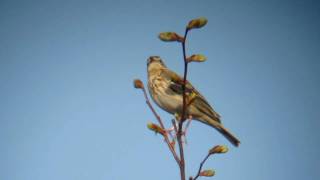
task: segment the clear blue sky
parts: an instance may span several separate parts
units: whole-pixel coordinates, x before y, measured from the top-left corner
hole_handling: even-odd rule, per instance
[[[132,87],[132,79],[139,78],[146,82],[146,59],[151,55],[160,55],[168,66],[181,74],[183,70],[180,44],[159,42],[157,34],[162,31],[175,31],[182,34],[186,23],[191,19],[201,16],[207,17],[209,21],[205,28],[191,31],[186,53],[204,53],[208,58],[206,63],[190,64],[190,80],[222,116],[223,124],[240,138],[242,143],[239,148],[234,148],[215,130],[196,122],[191,124],[186,149],[188,176],[196,173],[199,163],[210,147],[217,144],[227,144],[231,152],[210,159],[204,168],[214,168],[217,173],[214,179],[225,180],[285,180],[314,180],[320,177],[320,159],[319,155],[320,121],[320,5],[318,1],[253,0],[175,1],[65,1],[17,1],[1,0],[0,5],[0,180],[78,180],[179,179],[178,169],[162,139],[146,129],[146,123],[155,120],[144,101],[142,93]],[[157,110],[169,125],[171,117],[157,107]]]

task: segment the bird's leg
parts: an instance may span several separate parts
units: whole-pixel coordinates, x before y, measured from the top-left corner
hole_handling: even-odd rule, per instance
[[[174,137],[171,132],[175,131],[174,127],[169,127],[171,128],[165,129],[165,131],[168,135],[169,133],[169,135],[174,141]]]
[[[192,116],[190,114],[188,118],[187,117],[187,122],[185,127],[183,131],[182,132],[182,136],[183,134],[185,141],[184,139],[186,145],[187,143],[187,135],[186,137],[187,131],[190,125],[192,120]]]
[[[180,120],[180,115],[177,113],[175,113],[174,116],[176,118],[172,119],[172,125],[174,125],[170,128],[171,132],[170,130],[171,133],[174,129],[174,136],[171,136],[174,142],[177,138],[178,130],[177,126],[178,128],[178,122],[176,122]]]
[[[173,127],[171,127],[170,129],[171,131],[169,132],[172,132],[174,130],[175,132],[175,136],[174,134],[173,140],[174,142],[177,138],[177,135],[178,131],[177,126],[178,128],[177,121],[181,120],[180,119],[180,115],[177,113],[174,114],[175,118],[176,119],[172,119],[172,121]],[[187,118],[187,122],[185,127],[186,128],[182,129],[182,134],[180,134],[184,137],[184,141],[182,141],[186,144],[187,144],[187,140],[186,136],[187,130],[190,125],[192,120],[192,116],[190,114]],[[173,130],[171,129],[173,128]]]
[[[170,135],[172,139],[172,142],[171,140],[170,144],[173,148],[174,149],[175,149],[175,145],[177,138],[178,129],[177,128],[177,124],[175,119],[172,119],[172,124],[173,126],[172,127],[175,133],[174,132],[174,136],[172,136],[171,132]]]
[[[177,124],[176,126],[175,121],[176,120],[172,119],[173,126],[167,129],[164,129],[164,132],[171,137],[172,141],[171,144],[175,144],[176,137],[177,131]],[[174,132],[173,134],[171,133]]]
[[[184,134],[185,136],[190,125],[192,120],[192,116],[190,115],[187,120],[187,123],[185,127],[183,132]]]
[[[174,150],[175,146],[175,139],[176,139],[175,135],[172,135],[172,131],[174,131],[174,127],[172,127],[168,129],[163,129],[161,128],[163,134],[162,134],[164,137],[164,141],[167,142],[168,139],[168,143],[170,143],[170,145]],[[169,137],[170,135],[170,139]],[[167,140],[165,139],[167,138]]]
[[[187,130],[190,125],[192,120],[192,116],[190,114],[187,118],[187,123],[184,129],[183,131],[182,129],[182,136],[184,136],[185,142],[185,144],[187,144],[187,140],[186,136]],[[193,92],[191,92],[187,97],[186,102],[186,106],[189,107],[193,102],[197,96],[197,94]],[[179,118],[180,120],[180,117]]]

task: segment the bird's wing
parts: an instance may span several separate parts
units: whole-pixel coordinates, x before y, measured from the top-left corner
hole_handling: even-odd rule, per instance
[[[192,85],[189,81],[186,82],[185,91],[187,96],[191,95],[195,95],[192,100],[193,102],[198,104],[197,106],[198,110],[219,122],[220,122],[220,115],[214,111],[212,107],[210,105],[205,99]],[[165,76],[172,81],[169,87],[169,88],[176,93],[182,95],[183,93],[182,87],[183,83],[183,78],[174,72],[166,68],[161,71],[161,75]]]
[[[165,77],[166,79],[170,79],[171,83],[170,85],[170,89],[177,93],[182,95],[183,91],[182,92],[183,78],[179,76],[179,75],[172,71],[166,68],[165,68],[161,70],[161,75]],[[187,95],[188,94],[194,92],[194,93],[198,93],[196,89],[187,81],[185,89]]]

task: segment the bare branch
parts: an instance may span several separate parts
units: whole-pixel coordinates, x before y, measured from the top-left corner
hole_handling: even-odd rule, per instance
[[[202,168],[207,159],[209,158],[211,154],[208,153],[206,157],[204,159],[200,164],[200,165],[197,175],[196,174],[195,178],[191,179],[193,180],[196,180],[200,175]]]
[[[187,30],[186,28],[184,36],[184,40],[182,43],[183,54],[184,62],[184,77],[182,87],[183,94],[182,111],[181,119],[180,119],[178,128],[177,139],[179,147],[180,161],[180,170],[181,180],[185,180],[185,167],[184,152],[182,138],[182,134],[183,124],[186,118],[186,86],[187,78],[188,66],[188,62],[186,56],[186,54],[185,45],[188,32],[188,28]]]
[[[145,99],[148,106],[151,110],[154,115],[158,121],[161,127],[161,128],[165,129],[164,125],[160,117],[156,112],[153,107],[152,104],[151,104],[145,89],[144,87],[142,88],[144,95]],[[170,150],[174,157],[174,158],[178,164],[180,164],[180,160],[177,154],[174,149],[174,148],[171,144],[168,136],[167,133],[164,133],[164,139]]]

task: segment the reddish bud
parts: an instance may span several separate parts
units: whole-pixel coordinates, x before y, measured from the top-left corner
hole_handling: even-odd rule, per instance
[[[162,135],[165,135],[165,130],[158,125],[153,123],[148,123],[147,126],[148,128],[156,133],[158,133]]]
[[[134,82],[134,87],[138,89],[143,89],[144,87],[143,82],[141,80],[137,79],[135,79]]]

